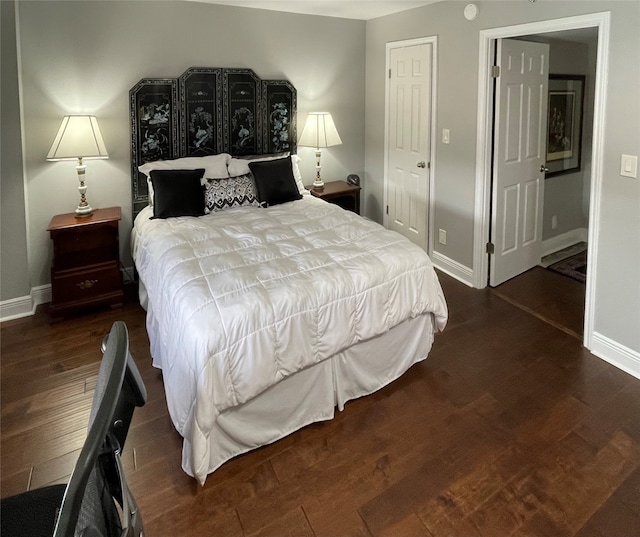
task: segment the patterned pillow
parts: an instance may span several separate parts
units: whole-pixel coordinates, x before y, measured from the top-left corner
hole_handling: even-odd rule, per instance
[[[257,199],[255,186],[253,178],[251,174],[244,174],[234,177],[217,179],[207,178],[203,179],[204,192],[205,198],[205,214],[216,211],[220,211],[234,207],[247,206],[260,206]]]

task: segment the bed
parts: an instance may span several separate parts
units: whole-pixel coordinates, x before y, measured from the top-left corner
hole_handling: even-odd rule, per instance
[[[154,367],[161,368],[170,416],[183,441],[182,468],[204,485],[207,476],[232,457],[275,441],[308,424],[329,419],[350,400],[376,391],[399,377],[414,363],[426,359],[437,331],[444,329],[448,310],[434,269],[426,253],[398,234],[353,213],[309,195],[302,184],[297,155],[281,153],[240,158],[222,154],[143,162],[135,170],[136,181],[145,176],[150,197],[136,216],[132,236],[132,252],[139,278],[140,300],[145,310]],[[189,207],[171,212],[188,185],[200,184],[205,207],[192,215]]]

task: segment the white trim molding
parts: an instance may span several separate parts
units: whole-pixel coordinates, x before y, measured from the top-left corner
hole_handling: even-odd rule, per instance
[[[588,228],[578,228],[542,241],[542,247],[543,251],[541,255],[545,256],[571,246],[580,242],[588,242]]]
[[[2,322],[34,315],[38,305],[51,301],[51,284],[46,285],[31,289],[30,295],[7,300],[0,302],[0,322]]]
[[[430,256],[434,267],[470,287],[474,287],[473,282],[473,272],[471,268],[461,264],[434,250]]]
[[[639,379],[640,379],[640,353],[626,347],[595,331],[592,336],[592,348],[589,350],[595,355],[625,372]]]
[[[0,322],[3,322],[33,315],[35,308],[31,294],[26,296],[11,299],[0,302]]]

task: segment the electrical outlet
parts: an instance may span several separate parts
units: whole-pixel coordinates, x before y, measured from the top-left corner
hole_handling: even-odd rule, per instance
[[[556,229],[558,224],[557,215],[553,215],[551,219],[551,225],[552,229]]]
[[[445,245],[447,244],[446,235],[446,230],[440,229],[439,230],[439,236],[438,234],[440,244]]]

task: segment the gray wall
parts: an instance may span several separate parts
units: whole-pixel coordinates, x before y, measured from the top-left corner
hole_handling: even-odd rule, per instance
[[[44,158],[63,114],[89,112],[98,116],[111,159],[88,163],[89,201],[95,206],[122,205],[125,217],[121,225],[123,255],[128,263],[128,239],[130,227],[128,89],[142,77],[177,76],[190,66],[251,67],[262,77],[286,77],[299,89],[299,124],[307,111],[326,109],[333,113],[344,144],[326,151],[322,159],[325,178],[339,178],[349,173],[364,175],[363,209],[369,217],[382,221],[383,190],[385,42],[438,35],[437,130],[451,129],[451,145],[436,145],[435,228],[447,229],[448,245],[436,245],[437,251],[462,266],[473,267],[475,161],[479,30],[601,11],[611,11],[611,40],[601,204],[595,307],[595,330],[616,344],[640,353],[638,322],[640,318],[640,181],[619,176],[620,154],[640,154],[640,61],[640,2],[597,1],[479,2],[480,14],[472,23],[462,17],[463,2],[441,2],[400,14],[365,22],[183,2],[20,2],[18,11],[23,85],[28,233],[30,282],[33,287],[48,283],[51,246],[45,229],[52,215],[73,210],[77,202],[76,178],[72,163],[47,163]],[[313,177],[313,151],[302,149],[304,176]],[[26,258],[27,245],[16,239],[15,256]],[[19,193],[20,185],[11,183],[12,193]],[[10,170],[20,176],[17,163]]]
[[[361,21],[300,15],[188,2],[79,1],[75,2],[19,2],[20,36],[21,40],[26,161],[30,242],[32,248],[31,277],[34,286],[49,283],[51,247],[46,228],[53,215],[73,211],[78,203],[77,180],[73,162],[47,162],[45,158],[63,115],[71,113],[91,113],[97,116],[110,158],[102,161],[87,161],[88,202],[95,207],[122,206],[123,218],[120,226],[123,263],[130,266],[129,239],[131,226],[130,183],[130,144],[128,90],[143,77],[176,77],[192,66],[252,68],[261,78],[287,78],[298,90],[298,124],[302,127],[308,111],[327,110],[334,116],[343,144],[323,151],[323,175],[326,180],[344,178],[347,173],[364,174],[364,65],[365,23]],[[315,160],[313,149],[300,148],[303,175],[310,183],[313,179]]]
[[[0,119],[2,127],[0,133],[0,176],[1,224],[2,234],[0,242],[0,301],[29,295],[30,291],[27,242],[20,120],[20,112],[15,17],[15,5],[13,1],[0,1],[1,41],[1,100]]]
[[[430,36],[438,37],[437,132],[434,211],[435,227],[447,230],[447,245],[435,244],[435,251],[465,267],[473,267],[474,211],[479,31],[483,29],[496,28],[575,15],[607,11],[611,12],[611,27],[601,205],[595,209],[600,213],[600,230],[596,285],[594,331],[635,352],[640,350],[640,181],[619,176],[621,154],[639,155],[640,151],[640,101],[637,96],[640,85],[640,3],[619,1],[539,1],[535,3],[490,1],[477,2],[480,11],[476,21],[466,21],[462,13],[465,3],[446,1],[367,22],[366,40],[366,80],[365,211],[370,216],[382,222],[384,136],[385,46],[387,42]],[[440,133],[444,127],[451,130],[451,144],[440,144]]]

